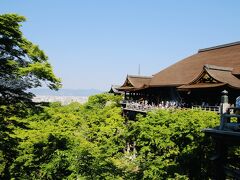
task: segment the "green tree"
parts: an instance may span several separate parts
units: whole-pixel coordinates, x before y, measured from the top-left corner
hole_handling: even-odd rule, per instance
[[[42,82],[45,82],[49,88],[57,90],[61,86],[60,81],[54,74],[51,66],[48,61],[48,58],[45,54],[39,47],[28,40],[24,37],[20,29],[21,23],[25,21],[25,17],[14,14],[4,14],[0,16],[0,105],[7,105],[15,103],[22,103],[31,102],[32,94],[25,90],[38,87],[42,85]]]
[[[219,122],[219,117],[217,113],[197,110],[159,110],[157,111],[149,112],[145,118],[140,116],[136,122],[132,122],[130,135],[132,140],[136,141],[137,157],[135,161],[139,163],[139,172],[142,176],[143,179],[166,179],[170,178],[177,179],[181,178],[186,179],[209,179],[207,170],[209,165],[208,160],[211,148],[211,144],[208,137],[206,139],[202,130],[208,127],[215,127]]]
[[[0,16],[0,160],[0,178],[9,179],[9,168],[16,154],[17,139],[13,137],[12,131],[14,126],[19,125],[16,121],[10,121],[9,118],[14,115],[20,115],[25,112],[26,107],[33,106],[32,98],[34,95],[27,90],[41,86],[43,82],[51,89],[56,90],[61,87],[60,79],[55,76],[51,66],[48,61],[48,58],[45,54],[39,47],[28,40],[24,37],[20,29],[21,23],[25,21],[25,17],[15,14],[4,14]]]

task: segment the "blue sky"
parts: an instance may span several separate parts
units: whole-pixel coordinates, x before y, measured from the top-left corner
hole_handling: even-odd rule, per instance
[[[236,41],[240,41],[240,1],[234,0],[203,0],[199,1],[187,0],[88,0],[36,0],[32,1],[22,0],[0,0],[0,13],[17,13],[26,16],[28,21],[24,23],[22,29],[26,37],[33,42],[39,45],[47,54],[56,74],[62,79],[64,88],[80,89],[93,88],[104,90],[108,90],[112,84],[122,84],[127,74],[137,74],[139,63],[141,67],[141,75],[152,75],[172,64],[180,60],[197,52],[198,49]]]

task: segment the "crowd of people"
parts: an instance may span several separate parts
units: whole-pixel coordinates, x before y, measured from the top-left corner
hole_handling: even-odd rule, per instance
[[[210,106],[205,103],[201,105],[192,105],[194,104],[189,105],[183,102],[173,101],[162,101],[157,104],[153,103],[149,103],[147,100],[143,101],[131,100],[125,100],[122,102],[126,105],[125,108],[128,109],[140,111],[147,111],[155,109],[168,109],[185,108],[193,108],[206,110],[213,111],[219,111],[219,106]]]
[[[158,104],[157,105],[153,103],[149,103],[149,102],[145,100],[146,101],[134,101],[130,100],[132,101],[125,101],[124,103],[126,104],[126,108],[129,109],[145,111],[156,109],[164,109],[175,108],[179,108],[184,107],[184,104],[182,103],[180,103],[176,101],[162,101]]]

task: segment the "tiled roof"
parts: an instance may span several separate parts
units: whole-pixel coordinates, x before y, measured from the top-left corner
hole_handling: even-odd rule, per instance
[[[110,91],[109,89],[109,93],[121,94],[123,92],[121,92],[117,89],[121,86],[119,85],[112,85]]]
[[[146,76],[139,76],[131,75],[127,75],[126,79],[123,85],[119,88],[116,89],[125,91],[127,90],[132,91],[146,88],[148,87],[152,77]]]
[[[233,69],[232,73],[236,75],[240,75],[240,42],[232,43],[213,47],[199,50],[199,52],[178,62],[174,64],[154,75],[149,85],[150,87],[173,86],[177,87],[177,86],[189,84],[196,77],[201,73],[205,64],[209,64],[217,66],[226,67],[232,67]]]

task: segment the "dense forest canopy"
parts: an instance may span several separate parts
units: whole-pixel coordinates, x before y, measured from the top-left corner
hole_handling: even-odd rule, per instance
[[[211,145],[208,138],[205,138],[202,129],[208,127],[214,127],[218,122],[218,115],[212,112],[208,112],[195,110],[160,110],[151,112],[145,117],[139,116],[137,121],[128,120],[123,117],[119,103],[122,97],[108,94],[103,94],[90,97],[88,102],[83,105],[76,103],[64,106],[58,103],[53,103],[39,111],[29,109],[27,116],[23,117],[12,116],[10,119],[24,125],[23,127],[12,127],[12,137],[18,140],[15,149],[15,155],[9,167],[9,177],[13,177],[17,179],[155,179],[180,178],[184,179],[201,177],[202,178],[210,176],[207,159],[210,155]],[[5,172],[0,168],[1,176]],[[5,165],[3,159],[1,167]]]

